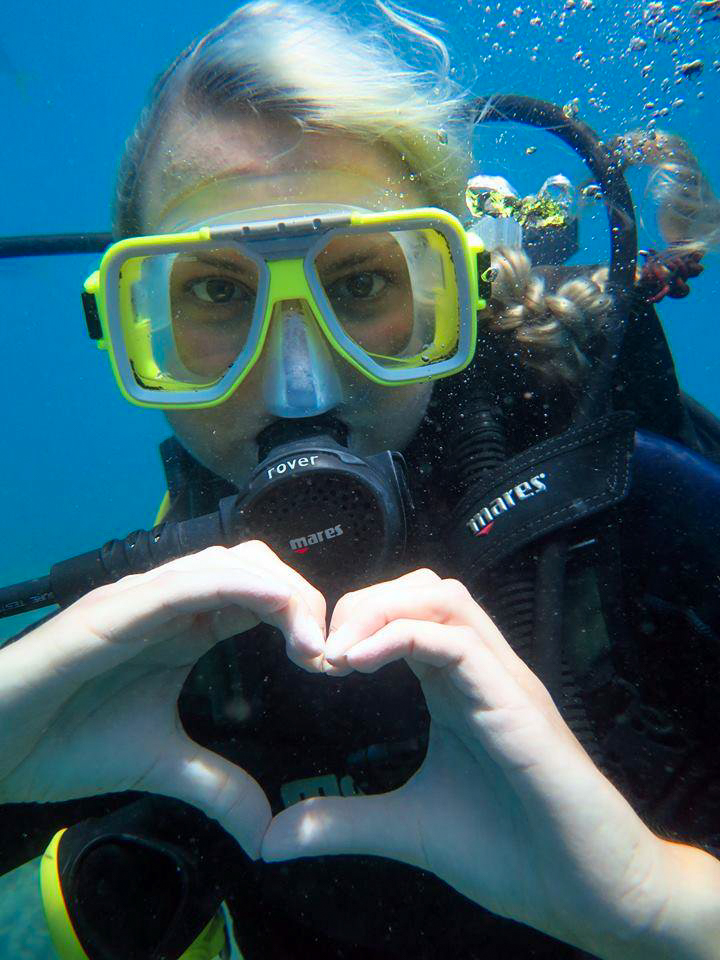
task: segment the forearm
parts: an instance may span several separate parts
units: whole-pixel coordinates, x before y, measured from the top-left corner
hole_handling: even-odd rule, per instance
[[[665,857],[669,895],[651,928],[640,935],[623,937],[621,932],[598,951],[594,944],[595,954],[601,960],[720,960],[720,861],[705,851],[686,845],[660,840]]]

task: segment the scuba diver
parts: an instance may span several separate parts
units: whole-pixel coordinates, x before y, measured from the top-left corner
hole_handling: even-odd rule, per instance
[[[62,609],[0,649],[0,798],[3,804],[2,871],[41,855],[42,896],[53,941],[62,958],[172,960],[229,955],[228,923],[244,958],[534,957],[712,958],[720,941],[720,785],[716,746],[719,599],[720,425],[680,389],[652,300],[672,284],[642,286],[631,201],[617,160],[582,123],[550,105],[516,96],[471,101],[445,76],[428,77],[402,63],[378,37],[308,3],[253,0],[181,54],[158,81],[121,163],[112,242],[82,295],[90,334],[107,354],[120,389],[133,404],[164,411],[174,435],[161,446],[169,489],[155,527],[56,565],[48,577],[0,590],[3,615],[58,603]],[[611,228],[610,268],[564,266],[564,242],[555,261],[535,268],[521,245],[486,249],[465,205],[474,124],[511,120],[549,130],[581,153],[604,196]],[[705,252],[707,181],[686,156],[679,198],[666,181],[661,200],[683,227],[665,271]],[[423,27],[415,35],[447,51]],[[397,27],[413,24],[383,6]]]

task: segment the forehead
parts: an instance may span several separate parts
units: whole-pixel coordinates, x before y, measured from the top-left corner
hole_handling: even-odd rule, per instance
[[[410,178],[410,171],[386,144],[367,142],[347,133],[304,131],[294,122],[249,116],[194,119],[182,114],[172,119],[156,148],[143,187],[143,219],[147,229],[156,230],[172,216],[172,211],[213,184],[231,182],[239,186],[233,200],[234,209],[267,203],[296,201],[337,202],[378,209],[420,204],[424,202],[420,189]]]

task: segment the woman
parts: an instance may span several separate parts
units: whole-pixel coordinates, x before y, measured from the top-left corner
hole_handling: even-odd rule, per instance
[[[672,816],[649,826],[580,744],[545,687],[472,596],[499,592],[498,582],[462,584],[438,557],[432,530],[422,529],[402,573],[346,594],[326,610],[326,596],[261,542],[211,548],[90,593],[2,651],[2,738],[0,789],[11,830],[45,844],[53,837],[43,886],[56,941],[91,956],[178,956],[201,934],[216,950],[214,916],[222,899],[229,904],[245,956],[482,956],[578,956],[575,947],[601,957],[713,958],[720,940],[720,864],[686,837],[670,839]],[[180,57],[161,80],[128,148],[120,177],[116,221],[117,237],[165,236],[291,216],[361,216],[431,207],[460,214],[468,171],[468,121],[456,122],[462,98],[438,77],[432,93],[372,35],[352,36],[342,21],[305,6],[257,1],[246,6]],[[167,416],[179,445],[170,450],[176,517],[212,509],[221,493],[244,487],[258,460],[258,437],[277,421],[332,413],[349,433],[350,450],[363,456],[400,449],[414,465],[432,448],[445,383],[420,378],[391,388],[369,378],[326,345],[297,295],[276,302],[264,347],[221,403],[190,411],[168,402]],[[494,297],[482,331],[505,357],[506,396],[511,449],[541,436],[548,408],[564,426],[570,399],[582,393],[586,354],[611,310],[598,278],[574,278],[548,296],[523,254],[497,253]],[[248,305],[256,295],[247,264],[204,257],[197,240],[179,278],[159,250],[156,265],[137,281],[151,307],[128,306],[164,366],[144,380],[141,350],[131,364],[135,383],[159,391],[208,389],[242,352]],[[401,337],[394,356],[403,356],[416,331],[398,332],[403,302],[377,319],[379,309],[425,250],[364,248],[361,266],[349,231],[351,268],[322,280],[337,302],[368,305],[365,353],[379,354],[373,336]],[[437,458],[416,474],[415,492],[422,505],[441,509]],[[373,767],[364,781],[347,773],[359,753]],[[265,624],[285,635],[284,655]]]

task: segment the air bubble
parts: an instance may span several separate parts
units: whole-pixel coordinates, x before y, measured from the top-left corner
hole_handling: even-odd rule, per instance
[[[700,74],[704,68],[704,63],[700,58],[692,61],[681,64],[679,68],[680,73],[687,78],[691,78]]]

